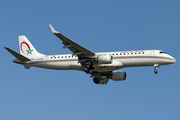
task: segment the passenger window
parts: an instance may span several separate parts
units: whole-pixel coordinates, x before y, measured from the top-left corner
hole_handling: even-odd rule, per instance
[[[132,52],[131,54],[133,54]]]
[[[67,58],[67,56],[64,57]]]
[[[136,52],[135,54],[137,54]]]
[[[161,51],[158,53],[164,54],[166,52]]]
[[[125,56],[125,53],[124,54]]]

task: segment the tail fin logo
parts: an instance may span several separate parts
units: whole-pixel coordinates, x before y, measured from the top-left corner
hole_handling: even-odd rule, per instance
[[[20,47],[21,51],[25,54],[22,48],[22,45],[25,44],[26,45],[28,49],[26,50],[27,52],[27,56],[28,54],[32,54],[32,52],[34,50],[32,50],[27,42],[22,42],[20,45]]]

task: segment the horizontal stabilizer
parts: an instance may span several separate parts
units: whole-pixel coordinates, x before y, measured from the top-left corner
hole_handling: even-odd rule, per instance
[[[11,49],[7,47],[3,47],[8,51],[15,57],[19,60],[24,61],[29,61],[31,60],[22,55]]]

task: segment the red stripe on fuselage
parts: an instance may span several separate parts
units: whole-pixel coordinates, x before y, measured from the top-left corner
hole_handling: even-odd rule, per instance
[[[119,58],[112,58],[115,59],[128,59],[141,58],[146,58],[159,59],[165,59],[169,60],[176,61],[176,60],[168,58],[156,57],[121,57]]]
[[[145,58],[158,59],[163,59],[170,60],[176,62],[176,60],[168,58],[156,57],[121,57],[117,58],[112,58],[115,59],[129,59],[140,58],[138,59]],[[22,64],[33,64],[44,63],[57,62],[66,62],[79,61],[77,60],[59,60],[55,61],[43,61],[39,62],[25,63],[19,63]]]
[[[62,60],[60,61],[48,61],[38,62],[26,63],[24,64],[33,64],[44,63],[57,62],[66,62],[77,61],[79,60]]]

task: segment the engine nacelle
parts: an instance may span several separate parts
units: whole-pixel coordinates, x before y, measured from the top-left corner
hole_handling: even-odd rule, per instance
[[[117,71],[113,71],[111,77],[112,80],[115,81],[121,81],[125,80],[127,76],[126,73],[127,72]]]
[[[102,55],[96,56],[98,57],[94,60],[100,64],[108,64],[112,63],[113,57],[110,55],[109,55],[105,54],[107,55]]]

